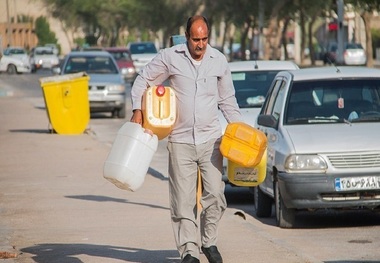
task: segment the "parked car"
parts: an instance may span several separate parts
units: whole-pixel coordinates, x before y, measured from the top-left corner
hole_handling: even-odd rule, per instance
[[[31,66],[29,62],[29,58],[25,49],[21,47],[10,47],[5,49],[1,57],[0,62],[0,72],[6,72],[9,74],[31,73]]]
[[[155,44],[152,42],[132,42],[127,45],[127,48],[130,52],[137,73],[149,62],[158,54]]]
[[[277,226],[283,228],[294,228],[296,212],[300,210],[314,211],[320,209],[368,209],[372,210],[380,208],[380,142],[379,138],[380,122],[380,70],[363,67],[329,67],[302,69],[295,71],[285,71],[278,73],[273,82],[257,120],[257,128],[264,132],[268,137],[267,156],[267,172],[265,181],[253,190],[257,217],[270,217],[274,201]]]
[[[345,65],[365,65],[367,61],[366,53],[364,49],[361,44],[357,43],[348,43],[345,45],[345,49],[343,54],[344,62]]]
[[[104,50],[108,51],[115,59],[122,74],[127,82],[133,82],[136,77],[136,70],[132,59],[129,51],[127,48],[119,47],[106,47],[108,48],[104,48]]]
[[[268,91],[269,87],[277,73],[282,70],[296,70],[300,68],[292,61],[275,61],[255,60],[253,61],[242,61],[230,62],[229,65],[235,90],[235,94],[241,112],[243,116],[244,121],[251,126],[255,126],[255,121],[259,113]],[[221,112],[220,113],[219,118],[222,128],[222,132],[224,133],[227,123]],[[225,173],[227,166],[227,161],[225,158],[223,164]],[[223,175],[223,181],[228,182],[226,174]]]
[[[30,63],[32,67],[32,72],[36,72],[37,70],[45,68],[46,69],[50,69],[56,66],[60,63],[58,55],[56,53],[55,49],[51,47],[44,47],[40,46],[32,49],[30,55]]]
[[[343,57],[343,61],[342,64],[345,65],[365,65],[367,61],[366,53],[361,44],[357,43],[344,43]],[[326,52],[324,58],[324,64],[333,64],[337,63],[338,53],[338,44],[335,42],[330,42],[327,47]]]
[[[111,112],[113,117],[125,118],[126,112],[126,93],[125,82],[115,60],[111,54],[105,51],[71,51],[65,58],[61,66],[54,68],[53,72],[61,75],[81,72],[85,72],[90,76],[89,85],[89,94],[90,112]]]

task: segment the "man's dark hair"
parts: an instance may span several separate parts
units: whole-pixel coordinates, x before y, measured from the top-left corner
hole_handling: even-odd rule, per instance
[[[198,20],[203,20],[205,23],[207,27],[208,32],[210,32],[209,23],[206,17],[199,15],[194,15],[196,16],[189,17],[187,21],[186,30],[187,35],[190,35],[190,29],[193,23]]]

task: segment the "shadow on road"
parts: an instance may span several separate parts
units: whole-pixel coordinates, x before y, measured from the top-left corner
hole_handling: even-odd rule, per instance
[[[22,252],[31,254],[34,261],[38,263],[80,263],[84,262],[78,257],[81,255],[86,255],[100,258],[104,258],[104,262],[108,262],[107,259],[114,259],[129,262],[151,263],[152,262],[180,262],[178,255],[178,251],[174,250],[148,250],[137,248],[122,247],[106,245],[84,244],[40,244],[33,246],[21,249]]]
[[[139,205],[148,207],[152,208],[156,208],[160,209],[169,210],[169,208],[167,207],[150,204],[144,203],[131,202],[126,199],[113,198],[111,197],[106,196],[88,195],[74,195],[72,196],[64,196],[67,198],[77,199],[90,201],[101,202],[114,202],[130,204],[135,205]]]

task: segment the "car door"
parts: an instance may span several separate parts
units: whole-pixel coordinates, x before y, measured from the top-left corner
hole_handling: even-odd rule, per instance
[[[276,161],[276,156],[279,149],[281,150],[281,135],[278,128],[283,118],[282,115],[284,108],[284,104],[286,100],[286,96],[288,88],[287,78],[281,77],[276,77],[269,92],[266,100],[261,111],[260,115],[265,115],[271,118],[272,125],[265,125],[265,126],[258,124],[258,128],[266,134],[268,142],[267,149],[267,175],[265,180],[260,186],[261,190],[273,197],[273,177],[275,172],[274,169]]]

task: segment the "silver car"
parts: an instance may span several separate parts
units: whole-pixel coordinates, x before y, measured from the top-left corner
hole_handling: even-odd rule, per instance
[[[294,226],[296,210],[337,209],[380,209],[380,142],[379,138],[380,124],[380,70],[361,67],[325,67],[318,68],[302,69],[290,72],[285,71],[278,74],[271,86],[267,98],[257,119],[257,127],[267,135],[268,141],[267,172],[265,181],[254,190],[257,217],[267,217],[271,215],[273,200],[275,205],[276,221],[281,228],[290,228]]]
[[[233,83],[235,90],[237,101],[244,120],[249,125],[253,126],[262,106],[271,83],[277,73],[283,70],[296,70],[300,68],[292,61],[277,61],[255,60],[250,61],[238,61],[229,63],[229,67],[231,71]],[[219,118],[222,128],[222,132],[224,133],[227,123],[221,112],[220,111]],[[225,158],[223,162],[224,171],[227,171],[227,161]],[[223,175],[223,180],[228,183],[227,176]]]
[[[80,72],[86,72],[90,78],[89,83],[89,94],[90,112],[111,112],[113,117],[125,118],[126,112],[126,84],[114,58],[109,52],[103,51],[73,51],[66,56],[60,68],[55,68],[53,71],[62,75]]]

